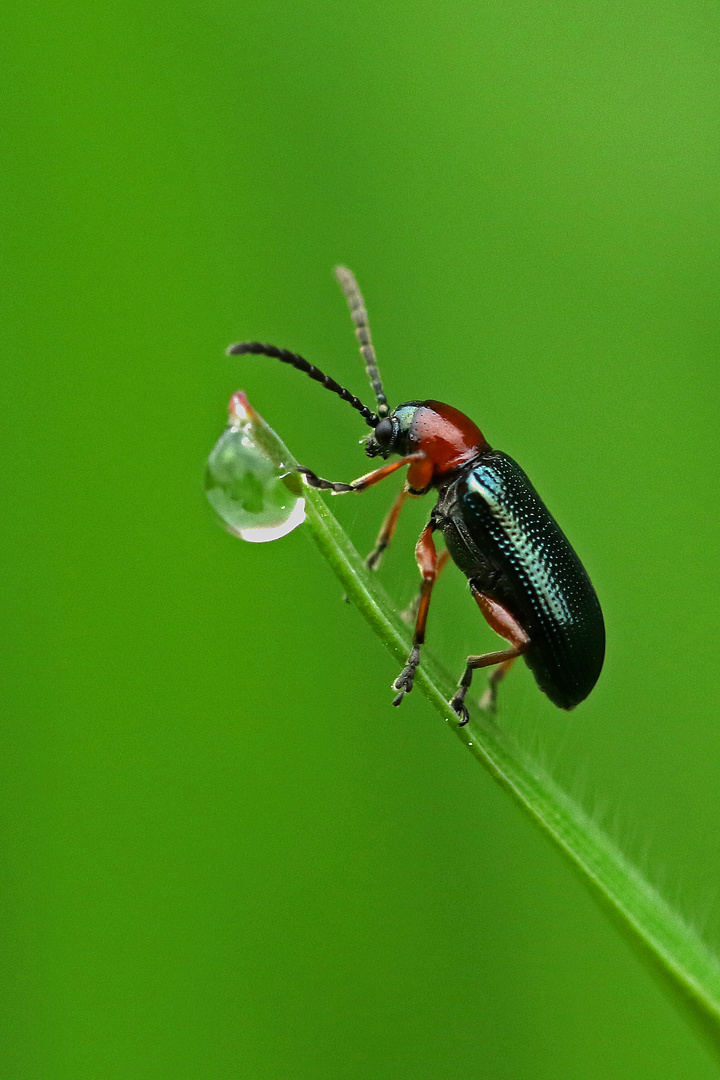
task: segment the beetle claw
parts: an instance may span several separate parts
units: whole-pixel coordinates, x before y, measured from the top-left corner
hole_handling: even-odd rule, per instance
[[[451,708],[459,718],[459,722],[458,726],[465,726],[469,721],[469,712],[462,699],[455,697],[449,703]]]

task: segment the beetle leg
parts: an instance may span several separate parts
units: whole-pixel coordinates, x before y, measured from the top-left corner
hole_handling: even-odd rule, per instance
[[[310,486],[325,490],[330,490],[337,494],[355,491],[361,491],[374,484],[384,479],[402,467],[424,459],[425,455],[421,453],[413,453],[362,476],[350,484],[329,481],[319,477],[312,471],[305,467],[298,467],[296,471],[304,475],[306,482]]]
[[[412,624],[416,619],[422,595],[422,587],[408,607],[408,608],[401,612],[401,617],[407,624]],[[450,552],[446,547],[439,555],[437,561],[436,576],[437,578],[450,560]]]
[[[419,601],[412,648],[405,667],[393,684],[393,688],[400,691],[393,701],[393,705],[397,706],[402,702],[404,695],[412,690],[416,671],[420,657],[420,647],[424,642],[427,617],[431,593],[438,574],[438,557],[432,534],[437,527],[432,518],[421,534],[416,546],[415,554],[419,570],[423,578]]]
[[[407,487],[403,487],[395,500],[382,525],[374,547],[366,558],[366,564],[369,570],[378,570],[384,553],[392,540],[403,504],[410,494]]]
[[[475,670],[483,667],[499,665],[496,671],[491,676],[488,687],[482,699],[482,706],[492,711],[496,709],[497,686],[517,658],[526,651],[530,643],[528,635],[513,616],[498,602],[489,598],[471,586],[472,593],[486,620],[493,630],[508,641],[512,647],[508,649],[467,658],[466,667],[455,694],[450,703],[451,708],[460,716],[460,726],[465,725],[469,719],[468,711],[464,703]]]

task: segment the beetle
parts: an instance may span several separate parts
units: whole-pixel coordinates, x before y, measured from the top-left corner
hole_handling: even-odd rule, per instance
[[[491,447],[474,421],[454,407],[433,399],[406,401],[391,411],[383,389],[363,298],[352,273],[343,266],[334,271],[347,299],[370,384],[378,401],[375,412],[300,355],[260,342],[241,342],[228,347],[228,355],[251,354],[275,358],[300,370],[350,404],[372,430],[364,445],[369,458],[400,456],[349,484],[325,480],[306,467],[297,468],[309,486],[338,493],[360,492],[407,466],[406,480],[381,528],[375,546],[365,561],[370,570],[376,570],[393,536],[405,500],[435,491],[438,499],[414,549],[422,583],[416,606],[412,647],[405,666],[393,684],[396,707],[412,689],[425,635],[431,594],[439,574],[450,558],[468,579],[470,591],[487,623],[508,643],[505,649],[469,657],[450,706],[463,726],[470,718],[465,702],[475,669],[494,667],[480,703],[485,710],[496,711],[498,686],[517,658],[522,655],[540,688],[557,707],[570,711],[587,697],[598,680],[604,660],[605,630],[599,599],[579,558],[521,467],[508,455]],[[446,548],[438,555],[434,535],[440,532]]]

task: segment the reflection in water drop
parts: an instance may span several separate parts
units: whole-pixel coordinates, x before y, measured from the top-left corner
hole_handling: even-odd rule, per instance
[[[299,483],[291,468],[271,456],[255,414],[243,393],[238,391],[231,399],[229,405],[229,424],[208,457],[205,484],[207,498],[228,530],[237,536],[250,542],[269,542],[285,536],[305,520],[305,500],[299,493]]]

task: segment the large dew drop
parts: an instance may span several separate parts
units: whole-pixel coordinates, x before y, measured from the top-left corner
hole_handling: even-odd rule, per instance
[[[269,542],[286,535],[305,520],[305,500],[300,494],[299,480],[290,467],[274,459],[265,443],[262,428],[244,393],[238,392],[229,400],[229,424],[208,457],[205,484],[207,498],[226,528],[235,535],[249,542]]]

